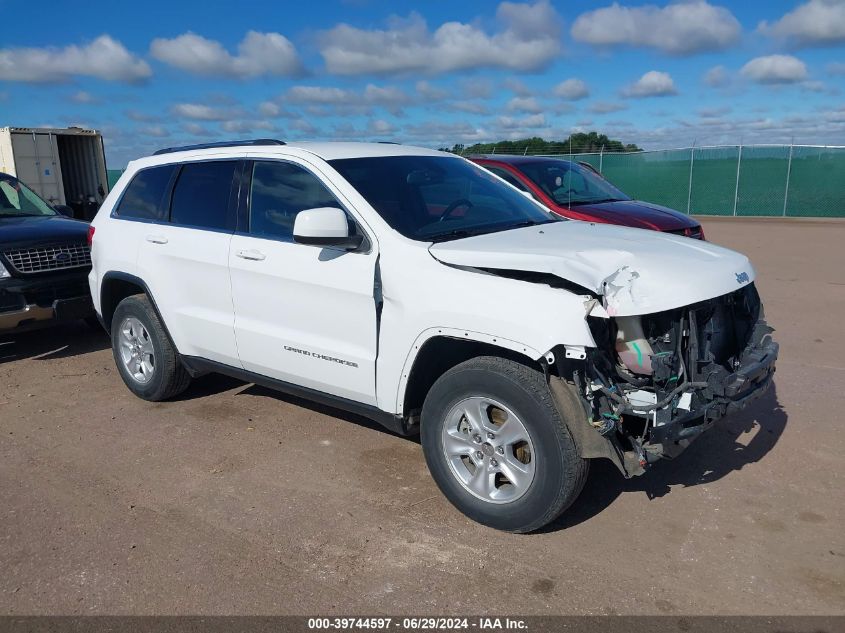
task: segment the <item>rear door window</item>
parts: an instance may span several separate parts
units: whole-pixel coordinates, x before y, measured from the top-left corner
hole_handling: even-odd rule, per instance
[[[231,202],[232,188],[238,161],[205,161],[207,162],[187,163],[183,165],[175,183],[170,206],[170,221],[174,224],[213,230],[234,231],[236,226],[236,208]]]
[[[115,211],[115,215],[119,217],[152,220],[165,220],[167,215],[165,197],[173,174],[177,166],[172,164],[144,169],[136,174],[126,189]]]

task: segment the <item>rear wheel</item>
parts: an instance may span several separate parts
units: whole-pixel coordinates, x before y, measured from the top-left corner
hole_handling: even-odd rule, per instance
[[[111,334],[114,359],[122,378],[129,389],[143,399],[151,401],[165,400],[183,392],[190,384],[190,377],[182,365],[155,311],[146,295],[134,295],[121,301],[115,310],[112,320]]]
[[[464,362],[445,373],[432,387],[424,403],[421,420],[422,444],[430,472],[445,496],[467,516],[490,527],[513,532],[531,532],[552,521],[572,503],[581,491],[588,471],[588,462],[579,457],[574,443],[555,406],[543,373],[516,362],[496,357],[480,357]]]

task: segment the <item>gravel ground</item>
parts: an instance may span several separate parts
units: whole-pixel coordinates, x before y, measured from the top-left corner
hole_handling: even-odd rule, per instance
[[[845,614],[845,518],[843,511],[843,393],[845,389],[845,222],[703,220],[709,240],[747,252],[758,267],[760,292],[782,348],[775,388],[743,414],[724,420],[675,461],[661,463],[645,476],[625,482],[610,464],[597,461],[577,505],[543,533],[525,536],[498,533],[468,521],[446,502],[430,479],[417,440],[397,437],[364,420],[221,377],[204,377],[176,402],[150,404],[131,396],[116,372],[106,338],[80,324],[0,339],[0,614],[339,614],[343,613],[696,614]]]

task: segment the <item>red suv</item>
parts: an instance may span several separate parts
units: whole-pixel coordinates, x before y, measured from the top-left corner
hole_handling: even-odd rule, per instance
[[[697,239],[705,239],[701,225],[687,215],[669,208],[645,202],[633,200],[602,177],[590,166],[556,158],[527,156],[481,155],[468,158],[530,195],[556,213],[567,218],[593,222],[608,223],[667,232]]]

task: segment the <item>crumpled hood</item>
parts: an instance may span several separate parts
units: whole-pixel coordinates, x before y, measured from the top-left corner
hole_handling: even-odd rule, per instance
[[[604,297],[608,315],[615,316],[646,314],[683,306],[726,294],[754,281],[755,272],[747,256],[710,243],[653,231],[576,221],[563,221],[483,235],[434,244],[429,249],[438,261],[452,265],[485,269],[526,271],[551,274],[589,289]]]

